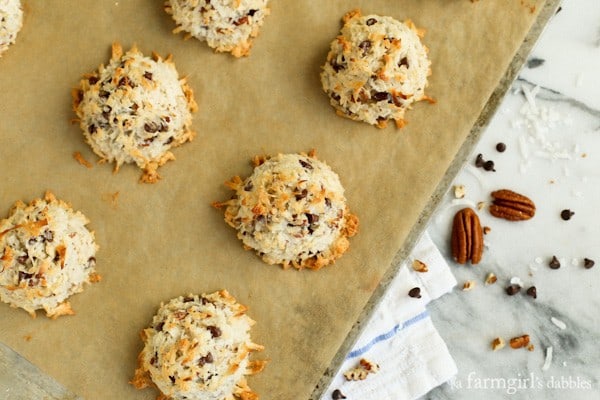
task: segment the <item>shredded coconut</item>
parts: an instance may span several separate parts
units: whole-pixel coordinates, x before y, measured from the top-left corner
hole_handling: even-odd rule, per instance
[[[566,329],[566,324],[560,320],[554,317],[551,317],[551,322],[555,325],[562,330]]]
[[[544,371],[548,370],[551,364],[553,356],[553,347],[551,346],[547,348],[546,349],[546,354],[544,363],[541,369]]]

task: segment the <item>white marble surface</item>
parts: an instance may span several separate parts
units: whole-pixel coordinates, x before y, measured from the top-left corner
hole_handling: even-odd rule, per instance
[[[459,370],[455,380],[431,391],[424,399],[600,399],[600,215],[600,78],[600,0],[565,0],[531,54],[529,62],[503,102],[466,165],[454,181],[466,186],[466,198],[457,203],[452,192],[448,193],[429,224],[428,231],[449,262],[460,285],[452,292],[428,306],[435,325],[446,342]],[[483,261],[477,266],[460,266],[452,262],[449,247],[451,221],[455,212],[464,205],[491,201],[490,192],[504,187],[526,195],[536,202],[537,212],[532,220],[521,222],[509,222],[492,217],[486,208],[478,212],[483,225],[492,229],[486,237]],[[534,351],[506,347],[494,353],[489,344],[496,337],[509,338],[529,333]],[[495,162],[495,173],[473,167],[477,153]],[[517,295],[509,296],[503,291],[513,277],[519,277],[525,287]],[[547,371],[542,369],[547,347],[553,348],[553,359]],[[553,270],[547,266],[553,254],[561,260],[561,269]],[[498,276],[497,284],[486,286],[483,280],[490,271]],[[576,212],[570,221],[563,221],[559,215],[564,208]],[[477,284],[472,291],[462,291],[462,282],[473,279]],[[532,285],[537,287],[537,300],[524,294],[525,289]],[[590,269],[583,268],[583,257],[595,260],[597,265]],[[527,101],[523,91],[538,92],[534,101]],[[507,150],[502,153],[495,151],[497,142],[506,142]],[[551,321],[552,316],[565,323],[567,328],[561,329]],[[533,59],[545,60],[537,68]]]

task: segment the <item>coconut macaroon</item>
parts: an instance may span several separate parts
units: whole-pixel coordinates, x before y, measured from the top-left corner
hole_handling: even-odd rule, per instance
[[[10,45],[15,43],[17,35],[22,26],[23,18],[23,13],[20,0],[0,0],[0,58]]]
[[[55,318],[62,315],[75,314],[66,298],[83,290],[84,284],[99,281],[100,277],[95,271],[97,245],[94,239],[94,234],[85,227],[89,221],[82,213],[73,211],[70,205],[56,198],[52,193],[47,192],[43,199],[36,199],[28,205],[20,201],[16,202],[6,219],[0,220],[0,299],[14,307],[21,307],[35,318],[37,309],[43,309],[48,317]]]
[[[258,34],[260,28],[263,24],[264,18],[271,12],[267,7],[268,0],[166,0],[165,5],[166,12],[171,15],[177,25],[173,33],[187,32],[186,38],[194,37],[202,41],[206,41],[209,46],[219,52],[229,52],[236,57],[248,56],[254,39]]]
[[[371,15],[363,16],[359,10],[353,10],[345,15],[343,19],[344,24],[340,34],[331,44],[331,48],[321,74],[321,80],[324,91],[329,95],[331,103],[339,115],[355,120],[363,121],[381,128],[385,127],[388,120],[394,120],[399,128],[406,124],[404,117],[405,111],[415,102],[423,99],[432,100],[423,93],[428,83],[427,78],[430,74],[430,62],[427,57],[428,49],[419,41],[425,31],[417,29],[410,20],[402,23],[388,16]]]
[[[143,170],[142,182],[153,183],[160,179],[156,169],[175,157],[169,150],[193,139],[195,134],[191,129],[192,117],[191,113],[198,109],[192,91],[184,78],[180,78],[170,56],[164,59],[154,53],[152,58],[146,57],[134,47],[124,54],[121,45],[115,43],[112,47],[112,57],[107,66],[101,65],[97,71],[86,75],[80,82],[80,88],[73,90],[73,107],[86,140],[96,154],[101,157],[101,162],[114,162],[116,172],[123,163],[134,163]]]
[[[211,294],[190,295],[173,299],[167,303],[161,305],[149,328],[143,330],[141,334],[144,346],[138,358],[138,367],[131,382],[136,388],[141,389],[150,386],[156,387],[161,393],[157,399],[170,400],[254,400],[259,397],[248,387],[245,376],[259,373],[265,367],[266,361],[249,361],[251,352],[263,350],[263,346],[252,343],[249,331],[255,322],[246,315],[246,307],[240,304],[225,289]]]
[[[292,266],[298,269],[306,268],[317,269],[332,263],[350,247],[348,238],[356,234],[358,227],[358,218],[350,213],[338,175],[332,171],[328,165],[316,159],[314,151],[307,154],[279,154],[271,158],[257,157],[254,161],[255,169],[250,177],[243,179],[237,176],[225,184],[236,193],[229,201],[212,203],[216,208],[224,208],[226,222],[238,231],[237,235],[247,249],[254,249],[267,264],[280,264],[285,268]]]

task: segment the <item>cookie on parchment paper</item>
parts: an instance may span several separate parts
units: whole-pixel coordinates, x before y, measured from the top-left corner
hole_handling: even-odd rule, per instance
[[[349,248],[348,237],[355,235],[358,229],[358,218],[350,213],[338,175],[324,162],[317,160],[314,151],[307,154],[281,154],[268,158],[257,157],[254,161],[255,167],[253,174],[245,180],[237,176],[225,184],[235,192],[229,201],[212,203],[215,207],[224,209],[226,222],[238,231],[237,235],[247,249],[253,249],[269,264],[281,264],[284,268],[288,267],[318,269],[334,262]]]
[[[193,139],[195,134],[191,129],[192,117],[191,113],[198,109],[192,91],[184,78],[180,78],[170,55],[165,60],[156,54],[151,58],[143,55],[135,46],[125,54],[119,44],[115,43],[112,47],[112,57],[107,67],[101,65],[97,71],[84,76],[78,89],[73,89],[73,107],[86,140],[96,154],[101,157],[102,162],[114,162],[116,172],[123,163],[134,163],[143,170],[142,182],[153,183],[160,179],[156,169],[174,158],[170,149]]]
[[[48,317],[55,318],[62,315],[75,314],[66,298],[83,290],[84,284],[100,281],[100,277],[95,271],[95,255],[98,247],[95,242],[94,234],[85,227],[89,221],[82,213],[73,211],[70,205],[58,199],[48,191],[42,199],[36,199],[28,205],[20,201],[16,202],[6,219],[0,220],[0,299],[14,307],[21,307],[35,318],[36,310],[43,309]]]
[[[145,345],[138,357],[138,365],[131,383],[139,389],[154,385],[161,393],[157,399],[184,400],[254,400],[259,397],[248,387],[245,376],[259,373],[265,367],[266,361],[252,361],[248,359],[252,352],[262,350],[263,346],[252,343],[249,331],[255,322],[246,315],[246,307],[240,304],[225,289],[210,294],[190,295],[173,299],[167,303],[161,305],[149,328],[144,329],[140,335]]]
[[[432,100],[423,93],[428,83],[427,79],[430,74],[430,62],[427,56],[428,49],[419,41],[425,31],[417,29],[410,20],[402,23],[388,16],[371,15],[363,16],[359,10],[353,10],[345,15],[343,19],[344,24],[340,34],[331,44],[331,48],[321,74],[321,80],[323,88],[330,98],[330,102],[339,115],[355,120],[362,121],[384,128],[389,120],[395,121],[398,127],[405,126],[404,113],[415,102],[421,100]]]
[[[0,58],[10,45],[15,43],[17,35],[22,26],[23,18],[23,13],[20,0],[0,0]]]
[[[259,30],[270,11],[267,7],[268,0],[166,0],[165,5],[166,12],[171,15],[178,26],[173,33],[187,32],[187,37],[194,37],[202,41],[206,41],[209,46],[219,52],[229,52],[236,57],[248,56],[253,43],[253,39],[259,34]]]

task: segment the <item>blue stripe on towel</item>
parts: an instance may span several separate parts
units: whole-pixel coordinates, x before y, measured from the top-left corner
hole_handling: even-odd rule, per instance
[[[352,358],[357,357],[362,355],[372,348],[376,344],[382,341],[387,340],[393,337],[400,331],[428,317],[429,315],[427,309],[425,311],[406,321],[393,327],[390,331],[377,336],[364,346],[358,349],[352,351],[348,354],[346,358]]]

